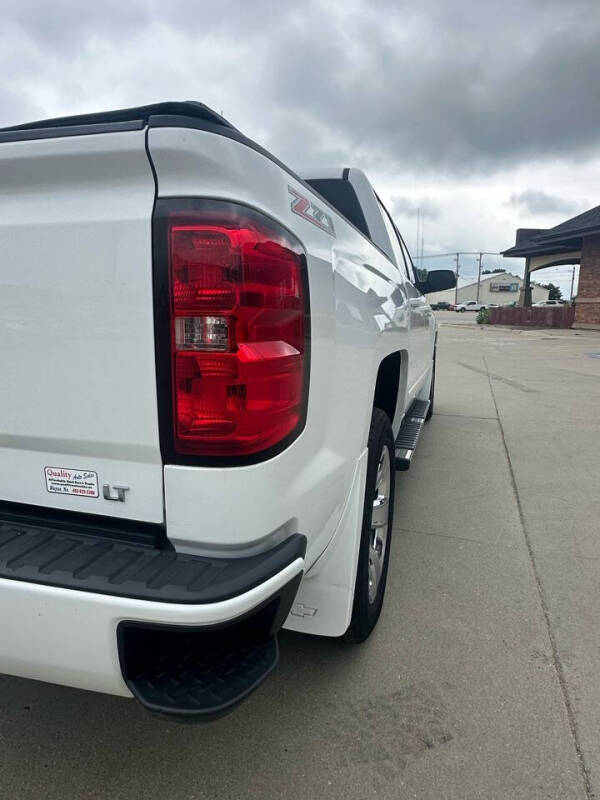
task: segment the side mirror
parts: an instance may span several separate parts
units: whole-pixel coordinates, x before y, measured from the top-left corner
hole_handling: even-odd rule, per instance
[[[456,274],[451,270],[437,270],[429,271],[422,269],[417,269],[417,287],[422,294],[428,294],[456,287]]]

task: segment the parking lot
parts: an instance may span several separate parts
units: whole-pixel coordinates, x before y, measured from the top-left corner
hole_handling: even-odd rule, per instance
[[[346,798],[511,798],[575,800],[600,796],[600,525],[600,419],[600,333],[567,331],[515,331],[474,326],[474,315],[441,313],[436,413],[424,433],[409,473],[398,473],[395,526],[387,597],[381,621],[373,637],[360,648],[288,633],[281,635],[281,664],[274,676],[232,715],[207,726],[183,726],[149,717],[132,701],[6,677],[0,678],[0,796],[10,798],[103,798],[137,800],[160,798]]]

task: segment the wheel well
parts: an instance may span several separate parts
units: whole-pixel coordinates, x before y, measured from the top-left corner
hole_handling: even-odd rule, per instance
[[[391,354],[384,358],[379,367],[377,377],[374,399],[374,406],[379,408],[387,414],[391,422],[393,422],[397,404],[400,378],[401,358],[400,352],[396,352]]]

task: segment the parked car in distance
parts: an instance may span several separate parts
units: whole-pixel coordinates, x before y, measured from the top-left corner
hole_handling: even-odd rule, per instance
[[[439,301],[439,302],[431,304],[431,309],[434,310],[451,310],[451,305],[449,302],[445,301]]]
[[[477,312],[481,310],[494,307],[498,307],[498,304],[494,303],[479,303],[475,301],[464,301],[466,302],[455,305],[452,310],[455,310],[456,312],[473,311]]]
[[[558,300],[543,300],[532,304],[532,307],[555,307],[562,306],[564,303]]]

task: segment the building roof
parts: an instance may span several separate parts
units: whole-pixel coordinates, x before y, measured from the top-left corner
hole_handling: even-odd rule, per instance
[[[562,236],[566,234],[570,235],[583,233],[589,229],[600,229],[600,205],[599,205],[568,220],[550,229],[545,233],[541,234],[539,238],[545,240]]]
[[[553,228],[545,230],[533,229],[520,229],[517,233],[516,245],[503,252],[504,257],[528,257],[552,252],[557,253],[580,249],[582,236],[600,233],[600,205],[561,223]]]

